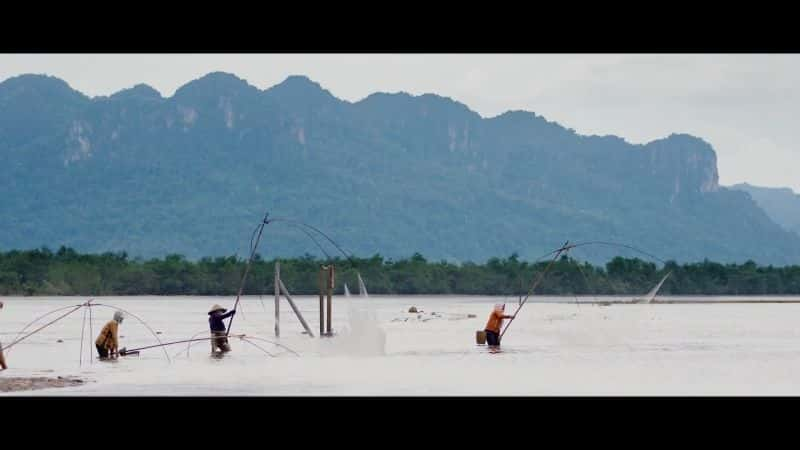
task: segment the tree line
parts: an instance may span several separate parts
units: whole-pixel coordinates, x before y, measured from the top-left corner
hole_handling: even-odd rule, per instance
[[[193,262],[177,254],[153,259],[130,258],[126,252],[83,254],[63,246],[55,252],[47,248],[0,252],[0,295],[10,296],[59,295],[236,295],[247,261],[239,256],[205,258]],[[363,278],[370,294],[411,294],[524,295],[536,278],[545,271],[549,261],[533,262],[521,261],[516,254],[503,258],[491,258],[482,264],[468,262],[459,264],[443,261],[429,261],[417,253],[409,258],[394,260],[377,255],[361,258],[323,260],[310,255],[293,258],[280,258],[281,278],[292,294],[318,294],[318,275],[321,265],[333,263],[336,268],[334,293],[341,294],[345,282],[353,293],[358,290],[357,273]],[[638,258],[615,257],[603,266],[596,266],[563,255],[544,276],[535,293],[546,295],[642,295],[652,289],[669,270],[671,274],[660,290],[660,295],[800,295],[800,266],[760,266],[753,262],[723,264],[709,261],[679,264],[671,260],[660,266]],[[243,291],[248,295],[268,295],[274,292],[274,260],[265,260],[256,254]]]

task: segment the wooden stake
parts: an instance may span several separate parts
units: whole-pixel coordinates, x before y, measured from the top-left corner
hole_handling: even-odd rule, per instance
[[[334,266],[330,265],[328,268],[327,303],[327,331],[328,335],[332,335],[332,296],[334,280]]]
[[[280,288],[287,300],[293,310],[308,334],[312,337],[314,337],[312,332],[310,328],[299,311],[285,286],[282,282],[282,280],[279,280]]]
[[[318,278],[319,284],[319,317],[320,337],[324,336],[324,289],[325,285],[324,278],[325,280],[324,272],[326,267],[321,265]]]
[[[275,295],[275,336],[278,337],[280,336],[280,329],[279,325],[280,311],[279,301],[280,297],[280,267],[279,262],[276,258],[275,265],[275,281],[274,279]]]

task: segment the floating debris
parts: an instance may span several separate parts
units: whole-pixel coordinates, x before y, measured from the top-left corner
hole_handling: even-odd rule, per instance
[[[0,378],[0,392],[12,392],[33,390],[74,386],[84,384],[84,380],[76,378],[63,377],[59,376],[58,378],[36,377],[8,377]]]
[[[57,342],[58,343],[63,343],[63,340],[62,339],[58,339]]]
[[[415,306],[411,306],[408,311],[410,313],[417,313],[418,311],[418,310]]]
[[[439,312],[431,312],[426,314],[423,310],[417,309],[416,317],[401,317],[392,319],[391,322],[407,322],[410,320],[413,322],[426,322],[434,320],[447,320],[449,321],[464,320],[472,318],[476,318],[476,314],[466,314]],[[409,313],[413,313],[410,308]],[[410,307],[415,309],[417,307]]]

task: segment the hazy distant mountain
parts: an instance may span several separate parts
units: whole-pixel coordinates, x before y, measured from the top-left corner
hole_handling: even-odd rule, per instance
[[[800,195],[796,194],[789,188],[770,188],[754,186],[746,183],[731,186],[731,188],[741,190],[750,194],[753,199],[767,214],[771,219],[783,227],[787,230],[792,231],[800,235]]]
[[[184,85],[169,99],[143,84],[107,97],[87,98],[56,78],[33,75],[15,77],[0,83],[0,156],[4,162],[0,182],[0,247],[4,249],[67,245],[82,251],[126,250],[133,255],[155,256],[175,252],[190,256],[246,254],[251,232],[267,208],[275,215],[293,217],[319,227],[352,252],[361,255],[407,256],[417,251],[432,259],[477,260],[518,252],[524,258],[534,258],[566,241],[598,240],[624,242],[679,261],[704,259],[774,263],[800,262],[800,237],[780,228],[743,192],[719,187],[715,151],[700,138],[678,134],[643,145],[633,145],[613,136],[583,136],[530,112],[515,111],[484,119],[464,105],[442,96],[376,93],[356,103],[341,101],[309,79],[296,75],[269,89],[261,90],[230,74],[213,73]],[[301,231],[277,223],[267,226],[262,252],[266,257],[320,252]],[[574,256],[598,260],[620,252],[616,249],[584,247]]]

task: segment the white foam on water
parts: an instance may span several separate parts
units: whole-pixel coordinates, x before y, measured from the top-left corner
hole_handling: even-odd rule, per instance
[[[358,283],[359,289],[359,293],[361,297],[369,297],[365,284],[360,274],[361,273],[357,273]]]
[[[377,313],[372,303],[361,297],[349,297],[346,301],[347,316],[348,322],[340,331],[334,330],[335,334],[332,338],[322,339],[320,343],[320,350],[323,355],[375,356],[381,356],[386,354],[386,333],[381,327]]]

